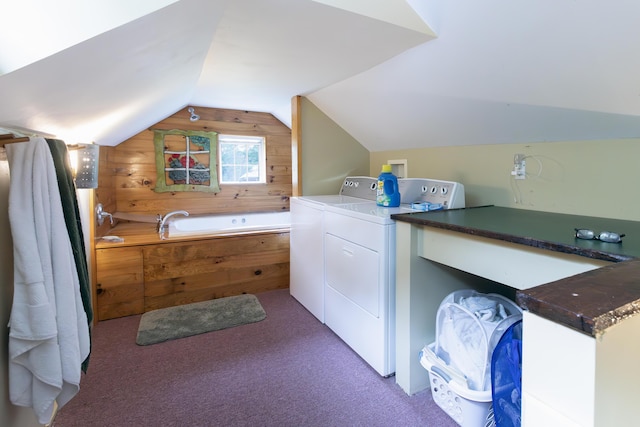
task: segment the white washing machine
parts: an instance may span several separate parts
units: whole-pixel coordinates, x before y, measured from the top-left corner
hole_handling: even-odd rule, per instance
[[[464,187],[458,183],[421,179],[403,179],[398,181],[403,204],[397,208],[382,208],[375,204],[375,186],[378,179],[369,177],[347,177],[339,195],[350,199],[330,198],[323,196],[297,198],[291,200],[291,294],[331,329],[383,377],[395,373],[395,221],[390,219],[391,214],[412,212],[409,202],[423,202],[440,203],[445,208],[464,208]]]

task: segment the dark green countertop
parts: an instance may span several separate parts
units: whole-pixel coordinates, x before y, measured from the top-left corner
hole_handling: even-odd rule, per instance
[[[527,245],[545,249],[614,262],[640,257],[640,222],[534,211],[491,206],[472,208],[391,215],[395,220],[419,224]],[[588,228],[596,232],[607,231],[625,234],[621,243],[608,243],[595,240],[582,240],[575,237],[575,228]]]
[[[392,215],[393,220],[438,228],[560,252],[618,263],[578,275],[517,292],[516,301],[524,309],[548,319],[592,336],[597,336],[623,319],[640,313],[640,222],[534,211],[519,209],[488,206],[472,208]],[[607,231],[625,234],[622,243],[607,243],[594,240],[583,240],[575,238],[574,228],[589,228],[596,232]]]

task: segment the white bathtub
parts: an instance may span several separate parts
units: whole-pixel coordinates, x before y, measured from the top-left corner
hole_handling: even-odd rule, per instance
[[[280,229],[290,228],[290,211],[279,211],[277,212],[230,214],[204,215],[184,217],[175,217],[169,220],[168,229],[168,237],[176,237],[203,234],[215,234]]]

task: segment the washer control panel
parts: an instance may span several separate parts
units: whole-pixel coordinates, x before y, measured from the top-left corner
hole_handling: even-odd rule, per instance
[[[465,208],[465,202],[464,187],[461,183],[431,179],[421,178],[402,178],[398,180],[398,190],[401,196],[401,204],[424,203],[437,204],[441,204],[443,209],[450,209]],[[353,197],[375,201],[376,197],[377,178],[373,177],[357,176],[346,177],[340,191],[340,195]]]
[[[421,187],[419,196],[415,202],[427,202],[433,204],[442,204],[443,208],[448,209],[456,209],[465,207],[465,202],[464,187],[461,183],[455,182],[428,179]]]
[[[351,177],[346,177],[344,182],[340,191],[340,195],[345,196],[355,197],[368,200],[376,201],[376,196],[377,178],[361,176],[355,176]]]

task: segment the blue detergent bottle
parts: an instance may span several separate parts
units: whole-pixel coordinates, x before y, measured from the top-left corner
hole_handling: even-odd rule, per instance
[[[378,178],[376,197],[376,202],[378,206],[389,207],[398,207],[400,204],[401,196],[399,192],[397,177],[393,174],[391,165],[386,164],[382,166],[382,171]]]

